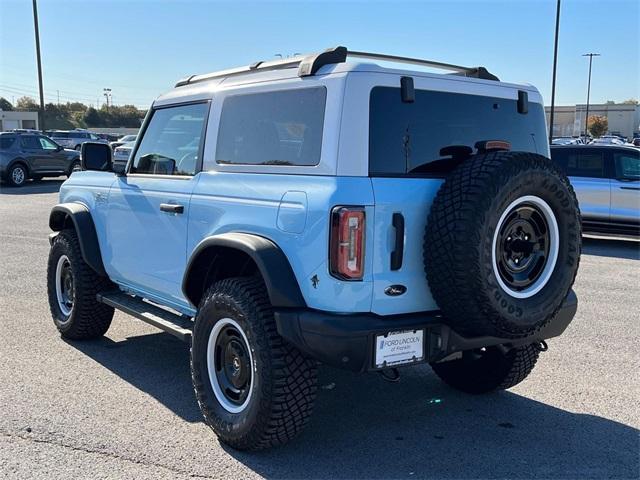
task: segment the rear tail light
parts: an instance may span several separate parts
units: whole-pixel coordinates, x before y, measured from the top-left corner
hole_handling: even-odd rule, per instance
[[[343,280],[362,280],[364,269],[365,212],[363,207],[337,207],[332,210],[331,221],[330,248],[330,270],[332,275]]]

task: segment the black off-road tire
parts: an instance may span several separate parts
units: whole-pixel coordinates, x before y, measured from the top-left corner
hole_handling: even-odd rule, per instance
[[[458,166],[448,177],[439,190],[430,211],[424,242],[424,259],[427,278],[433,297],[454,330],[463,335],[471,336],[486,335],[504,338],[517,338],[530,335],[544,326],[554,317],[572,287],[579,264],[581,248],[581,222],[577,199],[567,178],[552,161],[540,155],[523,152],[495,152],[471,157]],[[540,282],[541,289],[527,298],[519,298],[508,292],[499,281],[492,258],[494,235],[501,217],[512,203],[526,196],[542,199],[552,211],[558,227],[558,250],[556,262],[546,282]]]
[[[262,279],[253,277],[239,277],[222,280],[209,287],[200,304],[194,326],[191,353],[191,372],[195,393],[206,424],[212,428],[221,441],[239,450],[257,450],[286,443],[298,434],[306,424],[312,412],[317,389],[317,371],[316,362],[308,358],[278,335],[270,302]],[[209,337],[216,323],[227,318],[234,320],[242,329],[253,357],[253,385],[246,408],[238,413],[232,413],[223,407],[214,393],[208,370],[207,355]]]
[[[482,394],[497,390],[502,390],[510,388],[523,381],[532,371],[538,359],[540,352],[537,344],[531,344],[514,348],[505,353],[496,347],[488,347],[483,351],[477,350],[463,352],[462,358],[445,362],[431,364],[433,370],[443,381],[452,387],[464,392],[474,394]]]
[[[72,229],[67,229],[62,231],[56,236],[50,249],[47,272],[48,300],[54,323],[63,337],[74,340],[80,340],[97,338],[105,334],[110,326],[114,312],[113,308],[97,301],[96,294],[114,287],[108,278],[99,275],[90,266],[84,262],[76,232]],[[56,289],[56,273],[58,262],[62,255],[68,257],[73,281],[73,304],[70,314],[66,314],[62,311],[58,301]]]

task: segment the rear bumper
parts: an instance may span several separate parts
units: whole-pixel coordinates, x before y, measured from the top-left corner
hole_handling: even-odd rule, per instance
[[[425,329],[425,360],[431,362],[440,360],[456,352],[495,345],[507,345],[514,346],[536,342],[561,335],[572,320],[577,310],[577,296],[571,291],[554,319],[536,333],[524,338],[508,339],[486,336],[469,338],[461,336],[448,326],[439,312],[430,312],[382,317],[374,314],[355,314],[343,315],[307,309],[288,309],[275,311],[275,317],[278,333],[299,349],[319,361],[333,366],[359,372],[371,370],[376,370],[373,360],[373,352],[376,335],[399,330]]]

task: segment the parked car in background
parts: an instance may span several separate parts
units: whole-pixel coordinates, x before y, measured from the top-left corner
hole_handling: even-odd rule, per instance
[[[640,137],[637,137],[633,139],[632,144],[637,147],[640,147]]]
[[[115,165],[119,165],[123,167],[127,164],[131,153],[135,145],[135,140],[124,143],[114,149],[113,158],[113,162]]]
[[[589,232],[640,235],[640,150],[626,146],[613,146],[607,144],[603,146],[551,146],[551,157],[568,176],[577,195],[582,216],[583,230]]]
[[[121,146],[127,143],[136,141],[137,135],[126,135],[116,140],[118,141],[114,141],[110,142],[110,145],[115,152],[116,148]]]
[[[77,151],[64,148],[49,138],[40,134],[13,132],[0,133],[0,178],[14,186],[22,186],[29,178],[37,180],[43,177],[65,175],[70,176],[73,172],[81,169],[80,155]]]
[[[47,132],[49,137],[59,144],[66,148],[70,148],[79,151],[82,143],[88,141],[103,143],[108,143],[107,141],[101,138],[95,133],[84,130],[55,130]]]
[[[609,135],[605,135],[595,139],[589,143],[592,145],[624,145],[625,142],[616,136]]]
[[[586,143],[580,138],[574,137],[557,137],[552,139],[552,145],[581,145]]]

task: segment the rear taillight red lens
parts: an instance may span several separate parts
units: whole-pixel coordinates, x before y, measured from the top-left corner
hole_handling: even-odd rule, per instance
[[[344,280],[362,280],[364,269],[365,212],[363,207],[337,207],[332,210],[331,223],[330,248],[330,270],[332,275]]]

